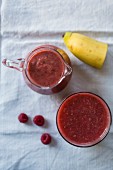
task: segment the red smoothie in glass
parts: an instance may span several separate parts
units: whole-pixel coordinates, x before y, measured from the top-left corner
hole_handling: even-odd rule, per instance
[[[67,85],[70,80],[72,73],[71,61],[70,60],[68,55],[63,50],[58,47],[48,44],[44,45],[42,45],[37,47],[33,50],[24,58],[20,58],[15,61],[7,59],[4,59],[2,62],[4,65],[10,68],[13,68],[17,70],[22,72],[24,79],[29,88],[38,93],[46,95],[57,93],[64,89]]]
[[[50,87],[55,85],[59,82],[61,78],[64,73],[65,65],[64,67],[64,62],[60,55],[54,51],[52,51],[45,49],[47,50],[42,50],[35,54],[31,57],[28,63],[27,70],[29,80],[33,83],[38,86],[46,87]]]
[[[86,93],[82,92],[84,93],[76,93],[67,98],[61,105],[58,111],[57,116],[57,126],[60,133],[65,140],[74,145],[79,146],[91,146],[101,141],[107,134],[109,130],[111,122],[111,116],[109,108],[102,98],[92,93]]]

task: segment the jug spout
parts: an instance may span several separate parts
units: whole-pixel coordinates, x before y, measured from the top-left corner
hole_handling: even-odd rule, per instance
[[[15,69],[19,71],[22,71],[24,66],[25,59],[21,58],[19,59],[18,59],[15,61],[7,59],[3,59],[2,64],[3,62],[3,66],[4,65],[7,67]]]
[[[65,74],[65,76],[67,76],[71,74],[72,74],[72,67],[67,64],[68,63],[65,63],[66,67]]]

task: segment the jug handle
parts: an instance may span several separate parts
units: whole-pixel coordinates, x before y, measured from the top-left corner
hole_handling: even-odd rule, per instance
[[[25,59],[21,58],[20,58],[15,61],[7,59],[3,59],[2,63],[3,63],[4,66],[15,69],[21,72],[22,72],[24,67]]]

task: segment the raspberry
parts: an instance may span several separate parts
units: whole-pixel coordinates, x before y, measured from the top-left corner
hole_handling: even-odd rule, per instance
[[[22,123],[26,123],[28,121],[28,117],[25,113],[21,113],[18,117],[18,120]]]
[[[40,115],[36,115],[33,120],[34,124],[36,124],[38,126],[43,126],[44,122],[44,117]]]
[[[41,142],[46,145],[50,143],[51,141],[51,136],[47,133],[43,133],[45,134],[42,134],[41,138]]]

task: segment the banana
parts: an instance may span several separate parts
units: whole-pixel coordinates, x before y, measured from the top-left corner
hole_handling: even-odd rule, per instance
[[[64,42],[68,49],[78,58],[82,61],[96,68],[100,68],[99,69],[102,67],[106,57],[108,46],[106,43],[100,42],[91,38],[78,33],[66,32],[63,37]]]

